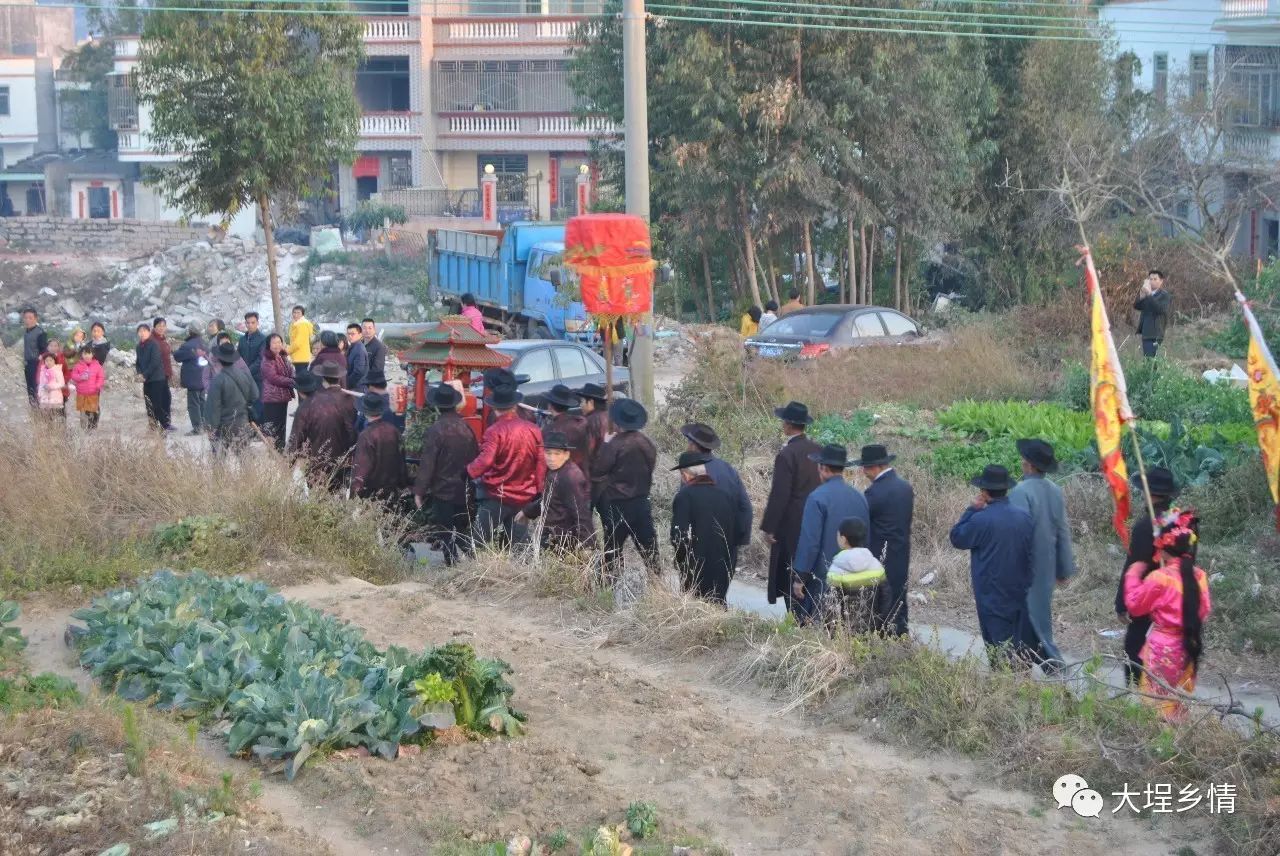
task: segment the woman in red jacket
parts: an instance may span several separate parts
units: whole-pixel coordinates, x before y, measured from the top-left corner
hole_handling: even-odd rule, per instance
[[[268,339],[261,365],[263,416],[263,429],[273,440],[278,451],[283,453],[285,446],[288,403],[292,400],[295,383],[295,369],[289,358],[283,338],[274,332]]]

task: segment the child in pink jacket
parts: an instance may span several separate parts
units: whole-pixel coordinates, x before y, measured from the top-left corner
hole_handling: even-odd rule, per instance
[[[37,372],[37,401],[41,414],[49,417],[61,415],[65,416],[64,405],[64,389],[66,381],[63,375],[63,370],[52,353],[45,353]]]
[[[105,382],[105,372],[103,366],[95,357],[92,348],[87,345],[81,348],[79,360],[71,370],[71,380],[75,387],[76,395],[76,409],[81,415],[82,423],[86,430],[96,429],[100,415],[100,394]]]

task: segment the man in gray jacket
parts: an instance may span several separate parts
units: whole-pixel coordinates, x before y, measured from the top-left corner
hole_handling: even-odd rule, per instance
[[[1033,572],[1025,614],[1029,627],[1024,627],[1025,641],[1031,653],[1046,674],[1052,674],[1064,666],[1062,656],[1053,639],[1052,622],[1052,601],[1055,588],[1065,584],[1076,572],[1073,555],[1070,529],[1061,488],[1045,478],[1045,474],[1056,471],[1058,466],[1052,445],[1037,439],[1023,439],[1017,441],[1024,477],[1009,493],[1009,503],[1028,512],[1033,520],[1032,556]]]
[[[24,326],[23,351],[25,380],[28,397],[32,407],[37,406],[37,372],[41,358],[48,346],[48,338],[43,328],[39,325],[37,311],[32,308],[25,308],[22,313],[22,319]]]
[[[228,452],[238,452],[249,437],[250,408],[259,395],[259,390],[246,366],[237,363],[238,353],[230,343],[224,343],[216,349],[216,357],[224,367],[214,378],[208,392],[205,421],[211,432],[212,448],[215,456],[221,456]]]

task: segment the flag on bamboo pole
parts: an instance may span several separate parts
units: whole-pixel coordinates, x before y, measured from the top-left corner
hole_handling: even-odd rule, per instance
[[[1250,337],[1247,359],[1249,394],[1263,464],[1273,501],[1276,505],[1276,526],[1280,531],[1280,371],[1245,296],[1237,290],[1236,297],[1244,314]]]
[[[1083,247],[1086,285],[1091,305],[1091,400],[1102,472],[1107,483],[1114,502],[1113,524],[1121,540],[1127,544],[1128,538],[1127,524],[1130,512],[1130,492],[1127,470],[1121,447],[1124,425],[1134,418],[1127,397],[1126,383],[1116,349],[1096,270],[1089,249]]]

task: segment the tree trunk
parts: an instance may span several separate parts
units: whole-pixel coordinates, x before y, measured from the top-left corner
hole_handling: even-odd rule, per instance
[[[868,243],[867,224],[863,221],[859,227],[860,259],[860,290],[857,302],[861,304],[866,304],[870,302],[868,298],[870,290],[868,276]]]
[[[773,245],[770,240],[766,245],[768,252],[768,289],[770,293],[770,298],[779,304],[780,307],[782,302],[778,284],[778,280],[776,264],[776,253]]]
[[[875,301],[874,288],[874,275],[875,253],[877,234],[878,230],[876,224],[872,223],[869,227],[869,236],[867,244],[867,267],[866,282],[867,298],[866,303],[871,306]]]
[[[273,230],[269,198],[264,194],[258,197],[259,215],[263,225],[267,257],[267,265],[269,276],[274,322],[274,332],[284,335],[285,329],[282,325],[283,318],[277,268]]]
[[[905,290],[903,286],[902,266],[904,233],[901,218],[895,224],[895,308],[904,312],[905,302]]]
[[[852,212],[850,212],[847,221],[847,249],[848,261],[846,291],[850,302],[859,303],[857,268],[857,244],[855,236],[855,229]]]
[[[705,248],[702,252],[702,263],[706,294],[706,299],[708,314],[708,323],[715,323],[717,315],[714,297],[714,291],[709,256]]]
[[[741,214],[745,256],[745,264],[747,280],[753,305],[763,305],[756,275],[756,262],[755,245],[750,224],[750,211],[746,197],[745,190],[740,190],[739,194],[740,214]]]
[[[802,236],[805,256],[805,268],[807,284],[807,292],[808,300],[807,305],[812,306],[816,305],[817,297],[816,267],[814,261],[811,228],[811,220],[805,219],[803,226]]]

